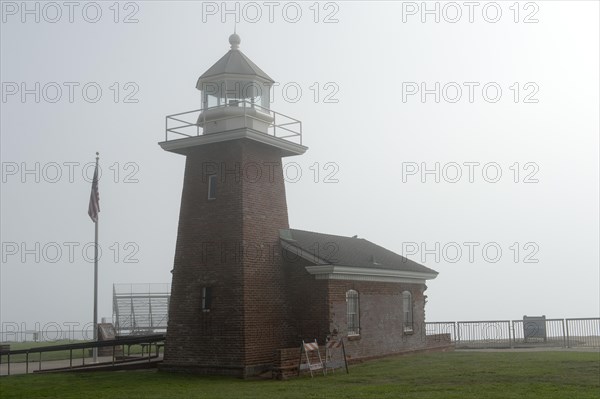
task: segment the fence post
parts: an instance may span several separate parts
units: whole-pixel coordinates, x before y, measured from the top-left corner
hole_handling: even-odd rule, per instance
[[[457,345],[460,345],[461,338],[460,335],[460,322],[456,322],[457,328],[457,332],[456,339]]]
[[[515,334],[514,320],[511,321],[509,321],[509,344],[511,349],[513,349],[515,345],[515,339],[516,341]]]
[[[457,331],[456,322],[452,322],[453,326],[453,333],[454,331],[453,338],[453,339],[456,344],[457,335]]]
[[[563,347],[566,348],[567,346],[566,340],[565,327],[565,319],[562,319],[561,325],[562,329],[563,343]]]
[[[566,348],[569,348],[570,346],[569,328],[569,319],[567,319],[565,320],[566,324]]]

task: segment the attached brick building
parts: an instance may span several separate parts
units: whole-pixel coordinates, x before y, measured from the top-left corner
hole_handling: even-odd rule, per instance
[[[186,156],[186,162],[174,264],[167,336],[163,369],[243,376],[255,375],[271,368],[280,349],[299,346],[303,338],[322,342],[331,335],[346,337],[348,355],[355,358],[378,356],[426,347],[423,330],[426,280],[436,277],[436,272],[365,240],[289,229],[282,163],[283,157],[303,154],[307,148],[302,145],[300,121],[270,110],[269,90],[274,81],[239,50],[240,37],[234,34],[230,38],[231,50],[198,79],[197,88],[202,91],[202,109],[167,117],[167,139],[159,144],[165,150]]]

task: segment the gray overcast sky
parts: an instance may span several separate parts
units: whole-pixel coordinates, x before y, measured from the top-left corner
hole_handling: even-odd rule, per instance
[[[185,157],[162,151],[156,143],[164,139],[164,115],[200,108],[200,93],[195,89],[196,79],[228,50],[236,12],[242,51],[280,84],[274,88],[272,109],[302,120],[306,155],[286,159],[288,214],[292,228],[365,238],[439,271],[438,278],[428,283],[427,321],[521,318],[522,314],[555,317],[599,317],[599,3],[593,1],[479,2],[472,9],[461,3],[426,3],[435,14],[425,14],[421,2],[322,2],[228,3],[226,13],[221,2],[181,2],[139,1],[62,4],[28,3],[29,14],[19,2],[2,2],[1,51],[2,260],[0,322],[7,323],[89,322],[92,315],[93,262],[92,258],[93,224],[87,215],[94,152],[100,151],[103,174],[100,184],[100,316],[112,316],[112,283],[170,283]]]

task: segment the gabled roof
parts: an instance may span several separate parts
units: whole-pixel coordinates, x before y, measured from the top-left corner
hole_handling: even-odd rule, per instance
[[[220,75],[236,75],[247,78],[255,76],[272,83],[275,81],[270,77],[244,54],[238,49],[240,41],[239,36],[235,34],[230,36],[231,49],[212,66],[198,78],[197,88],[200,89],[201,82]]]
[[[434,278],[438,273],[433,270],[362,238],[349,237],[291,229],[280,230],[280,237],[283,247],[304,257],[316,265],[321,266],[329,265],[343,267],[348,270],[350,268],[363,269],[399,271],[426,275],[431,276],[425,278]]]

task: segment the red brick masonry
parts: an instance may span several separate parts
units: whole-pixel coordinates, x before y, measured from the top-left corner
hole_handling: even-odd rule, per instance
[[[423,348],[417,349],[408,349],[395,353],[383,355],[379,355],[367,356],[359,358],[352,358],[348,357],[348,364],[354,364],[369,360],[393,356],[432,352],[441,352],[454,350],[454,345],[450,339],[450,334],[438,334],[436,335],[429,335],[425,337],[425,344]],[[272,371],[272,377],[276,379],[287,379],[298,375],[298,368],[301,351],[299,346],[295,348],[289,348],[279,349],[276,351],[274,363]],[[325,359],[325,355],[326,351],[324,346],[319,347],[322,359]],[[303,373],[308,373],[308,371],[303,371]]]

